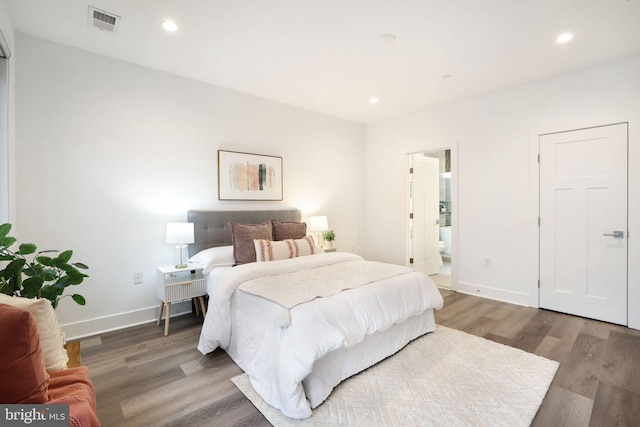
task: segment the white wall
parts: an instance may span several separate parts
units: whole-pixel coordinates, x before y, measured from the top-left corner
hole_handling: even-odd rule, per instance
[[[454,206],[456,233],[454,237],[454,269],[457,276],[456,289],[526,305],[537,306],[538,237],[537,224],[538,199],[536,154],[538,134],[625,121],[630,123],[629,285],[629,325],[640,329],[640,245],[635,243],[634,236],[640,235],[640,121],[640,57],[542,81],[499,93],[368,126],[366,130],[366,155],[365,230],[362,234],[365,257],[406,264],[407,226],[406,153],[435,149],[457,144],[456,182],[458,204]],[[492,268],[483,267],[483,257],[492,258]]]
[[[173,264],[173,247],[164,243],[166,222],[186,220],[187,209],[293,207],[302,209],[304,217],[325,213],[337,235],[337,248],[351,251],[357,240],[358,221],[362,214],[364,127],[359,125],[119,61],[22,34],[16,32],[16,220],[19,240],[35,242],[40,248],[74,249],[74,259],[90,265],[90,278],[77,289],[88,301],[84,308],[67,299],[56,310],[61,323],[71,338],[154,319],[159,301],[155,295],[156,266]],[[284,202],[221,202],[217,200],[217,149],[282,156],[284,164]],[[144,272],[144,285],[133,285],[133,272]]]
[[[71,338],[154,319],[157,308],[155,293],[155,266],[172,263],[172,248],[163,243],[165,223],[184,220],[189,208],[224,208],[299,207],[305,216],[327,213],[341,251],[355,247],[368,258],[404,264],[406,260],[407,153],[456,146],[455,164],[457,187],[455,265],[458,289],[523,304],[536,305],[537,255],[537,166],[534,160],[538,133],[623,121],[630,121],[630,311],[630,325],[640,328],[640,262],[640,245],[633,245],[634,231],[640,229],[640,192],[640,112],[640,57],[535,83],[511,90],[366,127],[361,126],[85,52],[17,33],[14,49],[15,119],[15,158],[9,164],[16,176],[10,212],[20,240],[34,241],[41,248],[74,249],[75,259],[89,264],[91,277],[77,290],[89,300],[85,308],[64,300],[56,312]],[[284,156],[285,196],[284,202],[237,203],[217,201],[216,150],[227,149]],[[133,273],[142,270],[146,283],[133,286]],[[482,258],[492,257],[493,268],[482,267]]]

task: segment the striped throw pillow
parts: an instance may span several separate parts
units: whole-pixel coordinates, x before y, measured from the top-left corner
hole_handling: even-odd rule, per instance
[[[304,238],[298,239],[288,239],[280,241],[275,241],[260,239],[254,240],[256,255],[256,262],[262,262],[293,258],[301,256],[311,255],[316,253],[316,248],[312,236],[305,236]]]

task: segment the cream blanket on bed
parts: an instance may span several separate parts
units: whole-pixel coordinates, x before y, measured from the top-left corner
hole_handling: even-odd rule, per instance
[[[358,260],[287,273],[262,277],[248,281],[240,285],[239,289],[244,292],[259,296],[276,303],[288,309],[317,298],[332,296],[344,290],[353,289],[377,281],[408,273],[415,270],[408,267],[370,261]]]

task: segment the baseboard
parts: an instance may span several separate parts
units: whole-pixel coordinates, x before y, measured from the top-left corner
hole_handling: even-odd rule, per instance
[[[83,321],[64,324],[59,325],[61,329],[66,335],[67,342],[112,331],[126,328],[138,325],[157,321],[159,305],[157,306],[91,319]],[[172,303],[171,312],[171,317],[180,316],[191,312],[191,300],[176,303]]]
[[[500,301],[519,305],[529,307],[529,294],[521,293],[488,287],[470,283],[462,282],[457,282],[454,290],[463,293],[482,297]]]

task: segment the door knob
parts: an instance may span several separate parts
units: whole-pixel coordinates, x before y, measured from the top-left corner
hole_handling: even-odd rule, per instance
[[[613,234],[603,234],[603,236],[610,236],[616,238],[623,238],[624,236],[624,231],[615,230],[611,233]]]

